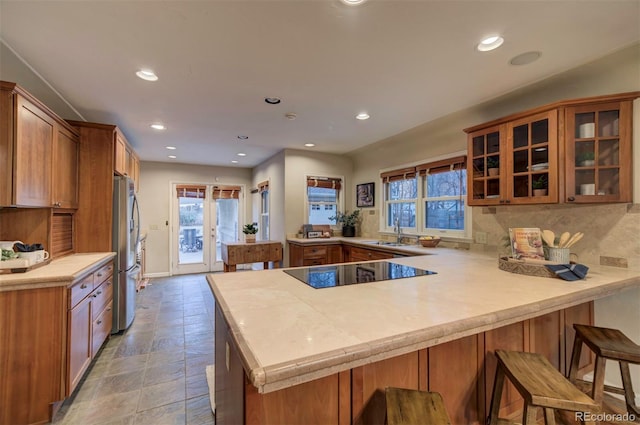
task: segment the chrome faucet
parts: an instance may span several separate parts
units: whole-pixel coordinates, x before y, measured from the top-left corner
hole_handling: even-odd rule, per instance
[[[402,239],[402,230],[400,225],[399,218],[396,217],[394,225],[394,231],[396,232],[397,238],[397,243],[400,244]]]

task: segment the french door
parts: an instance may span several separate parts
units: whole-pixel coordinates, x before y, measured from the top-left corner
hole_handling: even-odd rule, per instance
[[[173,199],[172,212],[171,265],[171,274],[203,273],[222,270],[221,243],[227,241],[237,241],[239,236],[239,218],[241,195],[239,186],[230,186],[191,184],[172,184]]]

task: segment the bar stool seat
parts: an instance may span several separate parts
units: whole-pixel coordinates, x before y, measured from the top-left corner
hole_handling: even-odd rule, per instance
[[[439,393],[390,387],[385,388],[386,408],[386,423],[389,425],[412,425],[416,424],[433,425],[450,425],[451,423],[444,405],[442,397]]]
[[[596,424],[589,420],[591,414],[600,413],[600,407],[589,397],[571,383],[541,354],[511,351],[497,350],[495,352],[498,361],[488,421],[490,425],[502,424],[506,421],[498,417],[505,377],[509,378],[524,400],[523,425],[536,425],[537,407],[543,408],[546,425],[555,424],[554,410],[564,410],[584,413],[580,418],[584,424]]]
[[[572,356],[568,377],[572,383],[583,383],[588,382],[577,378],[580,358],[583,343],[589,347],[596,355],[594,378],[591,388],[591,397],[598,403],[602,404],[604,391],[624,395],[628,413],[640,418],[640,410],[636,404],[629,368],[629,363],[640,364],[640,347],[619,330],[578,324],[572,325],[576,331]],[[622,378],[623,388],[606,385],[604,383],[606,360],[618,361]]]

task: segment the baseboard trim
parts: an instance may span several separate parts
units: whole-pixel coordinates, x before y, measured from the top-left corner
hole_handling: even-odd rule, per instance
[[[144,277],[147,278],[167,277],[169,277],[170,276],[169,272],[159,272],[157,273],[145,273]]]

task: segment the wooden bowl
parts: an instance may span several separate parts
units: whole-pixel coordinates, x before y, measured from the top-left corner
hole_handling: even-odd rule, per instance
[[[420,244],[424,247],[436,247],[439,243],[441,239],[439,238],[435,238],[430,240],[425,240],[421,239],[419,240]]]

